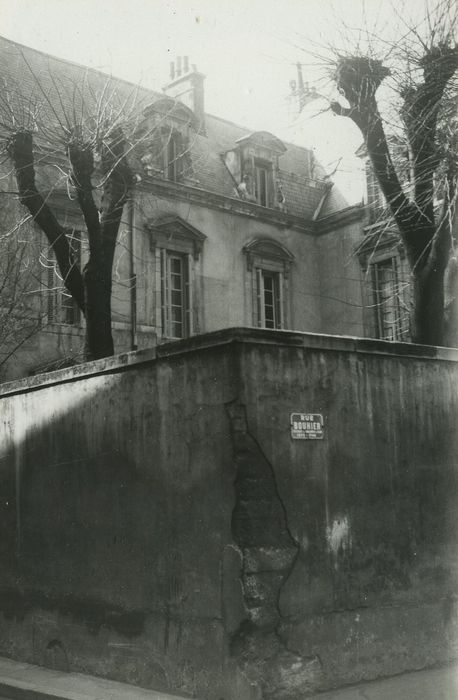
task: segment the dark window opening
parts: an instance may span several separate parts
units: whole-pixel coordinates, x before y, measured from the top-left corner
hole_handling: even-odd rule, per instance
[[[79,324],[81,317],[81,312],[77,304],[65,286],[65,282],[62,277],[57,267],[57,263],[53,252],[51,250],[47,266],[47,277],[46,284],[48,289],[47,294],[47,317],[49,323],[57,323],[67,325],[75,325]],[[67,232],[72,259],[75,265],[80,266],[81,260],[81,232],[73,229]]]
[[[272,206],[273,198],[273,176],[271,164],[255,161],[255,195],[257,203],[264,207],[268,207]]]

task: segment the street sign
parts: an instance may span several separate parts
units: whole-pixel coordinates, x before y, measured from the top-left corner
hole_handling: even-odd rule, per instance
[[[290,418],[291,428],[291,435],[292,439],[309,440],[323,439],[324,430],[323,417],[321,414],[300,413],[292,413]]]

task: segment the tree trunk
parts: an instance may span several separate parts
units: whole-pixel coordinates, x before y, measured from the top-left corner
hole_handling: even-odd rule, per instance
[[[444,297],[444,276],[451,247],[451,232],[454,204],[456,157],[451,158],[451,169],[447,179],[450,184],[444,202],[446,207],[439,223],[435,221],[434,198],[435,193],[434,174],[443,158],[436,142],[438,116],[447,85],[458,67],[458,48],[454,43],[450,45],[447,39],[429,47],[423,43],[424,54],[417,59],[418,67],[422,69],[423,79],[402,88],[404,103],[400,115],[406,127],[414,188],[414,201],[410,201],[404,192],[393,162],[376,99],[377,89],[390,73],[380,60],[365,56],[340,56],[336,64],[335,80],[338,88],[351,107],[346,107],[337,102],[332,102],[331,107],[335,114],[350,118],[361,131],[380,187],[386,198],[403,243],[411,270],[413,286],[411,321],[412,341],[420,344],[443,345],[445,340]]]
[[[111,269],[107,271],[88,263],[83,272],[83,277],[85,296],[86,337],[85,344],[85,360],[92,360],[114,355],[114,347],[111,326]]]
[[[412,273],[413,289],[413,306],[411,312],[411,334],[413,343],[429,345],[443,345],[444,341],[444,276],[442,270],[427,265]]]
[[[94,162],[92,146],[76,137],[71,140],[68,147],[68,153],[72,167],[72,177],[80,207],[86,223],[89,246],[89,259],[83,272],[86,326],[85,359],[91,360],[113,355],[114,347],[111,326],[111,315],[112,269],[118,232],[124,205],[128,196],[131,174],[125,158],[125,142],[123,132],[119,129],[113,132],[110,142],[106,144],[103,153],[102,166],[106,175],[103,187],[100,213],[96,206],[93,196],[93,184]]]

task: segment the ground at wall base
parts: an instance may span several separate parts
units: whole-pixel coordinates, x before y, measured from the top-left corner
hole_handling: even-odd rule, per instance
[[[425,670],[403,674],[389,678],[350,686],[344,688],[308,696],[306,700],[456,700],[458,696],[458,666],[454,665],[445,667]]]
[[[33,700],[44,700],[49,697],[55,700],[131,700],[186,700],[185,697],[166,694],[81,674],[60,672],[0,657],[0,697]],[[393,677],[308,696],[304,700],[454,700],[458,697],[458,665],[403,674]]]
[[[186,700],[186,696],[177,696],[145,689],[122,683],[83,674],[57,671],[0,657],[0,698],[9,698],[17,700],[44,700],[49,697],[55,700],[108,700]]]

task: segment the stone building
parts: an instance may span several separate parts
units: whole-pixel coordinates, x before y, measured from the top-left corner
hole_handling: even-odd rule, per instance
[[[410,273],[408,263],[398,230],[377,180],[364,145],[356,153],[364,162],[365,180],[366,185],[364,199],[366,206],[366,214],[361,242],[355,250],[367,283],[364,285],[365,327],[367,334],[371,337],[393,341],[410,342],[409,318],[410,304]],[[408,191],[407,183],[403,184]]]
[[[242,326],[399,339],[399,334],[388,332],[379,316],[391,303],[390,271],[366,252],[363,230],[365,206],[347,206],[309,150],[285,142],[265,131],[255,132],[204,112],[204,76],[182,58],[172,65],[170,80],[160,95],[98,72],[1,39],[0,44],[0,73],[5,90],[20,96],[20,104],[44,105],[55,121],[80,104],[105,98],[135,114],[137,123],[132,154],[135,183],[121,223],[113,275],[113,328],[117,353],[233,326]],[[2,204],[4,237],[26,274],[18,299],[1,304],[15,310],[1,324],[11,332],[4,339],[0,333],[1,377],[7,379],[75,363],[81,357],[84,333],[83,318],[65,291],[43,237],[14,196],[16,181],[4,162]],[[37,181],[61,223],[72,231],[74,251],[84,264],[86,244],[82,216],[72,196],[65,153],[56,157],[51,137],[39,147],[36,162]]]

